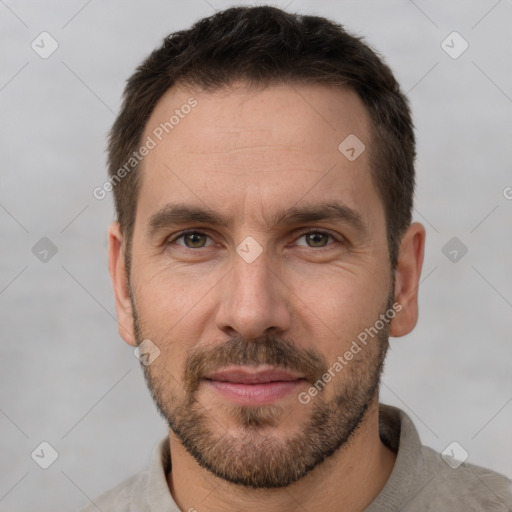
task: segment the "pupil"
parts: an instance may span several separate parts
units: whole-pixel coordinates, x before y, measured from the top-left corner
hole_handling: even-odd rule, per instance
[[[313,233],[309,235],[309,239],[312,244],[316,245],[320,244],[321,245],[324,240],[326,235],[325,235],[321,233]]]
[[[313,233],[308,235],[309,241],[314,245],[322,245],[325,240],[326,235],[319,233]],[[193,233],[193,234],[188,235],[188,239],[191,245],[197,247],[197,246],[201,247],[205,244],[201,242],[202,235]]]
[[[192,245],[195,247],[202,247],[204,244],[201,243],[201,239],[202,235],[193,233],[188,236],[188,238],[191,246]]]

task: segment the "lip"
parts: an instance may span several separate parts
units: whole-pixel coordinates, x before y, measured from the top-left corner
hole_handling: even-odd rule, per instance
[[[256,369],[256,370],[245,367],[232,367],[230,368],[226,368],[210,374],[206,378],[207,380],[245,384],[261,384],[273,382],[292,381],[305,378],[302,375],[296,374],[287,370],[276,368]]]
[[[304,377],[287,370],[272,368],[254,370],[244,367],[233,367],[217,371],[209,375],[203,380],[207,385],[224,398],[239,405],[262,405],[269,404],[279,399],[283,398],[305,382]]]

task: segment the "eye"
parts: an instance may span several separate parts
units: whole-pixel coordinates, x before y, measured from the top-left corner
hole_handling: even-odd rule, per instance
[[[335,241],[334,236],[327,232],[321,231],[311,231],[302,234],[297,240],[304,239],[305,243],[297,243],[297,245],[310,247],[313,248],[322,248],[327,246],[330,239]]]
[[[208,235],[202,232],[196,231],[189,231],[187,232],[183,232],[177,236],[173,239],[168,242],[171,243],[175,243],[180,246],[190,249],[198,249],[212,245],[213,242]],[[208,238],[209,240],[210,243],[208,243]]]
[[[213,240],[204,232],[191,230],[183,232],[168,241],[167,243],[177,245],[187,249],[200,249],[214,245]],[[317,230],[311,230],[299,236],[294,244],[305,247],[321,249],[332,245],[338,241],[331,233]]]

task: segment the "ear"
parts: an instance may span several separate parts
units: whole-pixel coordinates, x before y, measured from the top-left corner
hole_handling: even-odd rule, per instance
[[[403,236],[401,241],[395,275],[395,281],[394,298],[395,302],[401,305],[401,308],[391,322],[389,334],[394,337],[404,336],[413,330],[417,322],[418,316],[418,287],[423,263],[426,232],[424,228],[420,223],[414,222],[408,229]]]
[[[115,298],[115,303],[117,315],[118,329],[121,336],[129,345],[136,346],[136,339],[134,327],[132,306],[129,294],[128,279],[124,256],[123,237],[120,226],[118,222],[113,222],[108,229],[109,247],[108,253],[109,259],[109,271],[111,276]]]

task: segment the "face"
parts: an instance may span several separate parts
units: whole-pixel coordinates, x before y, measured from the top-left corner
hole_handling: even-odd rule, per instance
[[[144,159],[133,237],[129,287],[136,343],[149,339],[161,354],[143,369],[155,403],[176,437],[201,466],[228,481],[251,487],[283,487],[301,478],[338,449],[343,448],[359,426],[376,395],[387,344],[389,320],[379,322],[393,304],[393,281],[388,254],[384,209],[369,172],[370,120],[362,103],[354,92],[320,86],[275,86],[256,90],[241,85],[211,93],[174,88],[161,99],[147,124],[144,140],[149,136],[157,143]],[[353,133],[367,148],[355,160],[338,150],[341,142]],[[162,125],[179,109],[179,121],[162,134]],[[377,333],[360,342],[371,327]],[[192,98],[197,102],[192,109],[183,108]]]

